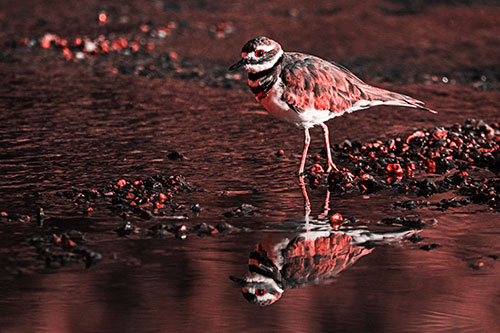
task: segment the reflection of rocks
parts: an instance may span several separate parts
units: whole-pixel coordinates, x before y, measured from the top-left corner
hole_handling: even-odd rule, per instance
[[[223,215],[227,217],[235,217],[252,216],[256,214],[256,208],[250,204],[242,203],[240,206],[224,213]]]
[[[89,268],[102,260],[102,255],[86,247],[86,241],[82,233],[75,230],[72,230],[61,234],[54,234],[43,237],[44,236],[35,236],[31,238],[30,245],[35,247],[40,259],[45,261],[46,267],[51,268],[57,268],[75,263],[85,263],[86,268]]]
[[[373,243],[383,243],[408,238],[417,231],[410,229],[402,231],[387,233],[373,233],[365,229],[341,231],[333,231],[325,226],[325,230],[306,232],[288,235],[268,235],[257,245],[254,251],[250,253],[249,264],[249,271],[241,278],[229,277],[240,286],[244,297],[250,302],[262,306],[268,306],[280,299],[285,289],[301,287],[310,283],[319,283],[337,276],[340,272],[354,264],[357,260],[373,251]]]

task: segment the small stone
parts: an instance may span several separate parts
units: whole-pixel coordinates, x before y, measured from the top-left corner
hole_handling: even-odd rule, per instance
[[[244,216],[253,215],[252,216],[256,214],[256,208],[250,204],[242,203],[240,206],[230,211],[224,213],[223,215],[227,217],[240,217]]]
[[[85,253],[85,259],[86,267],[87,269],[93,266],[102,261],[102,256],[100,253],[93,251],[87,250]]]
[[[478,260],[470,264],[470,267],[475,270],[479,270],[485,267],[485,263],[482,261],[480,260]]]
[[[138,233],[138,228],[131,223],[129,222],[125,222],[117,229],[114,231],[120,236],[124,236]]]
[[[192,205],[190,209],[195,213],[200,213],[201,211],[201,207],[199,203],[195,203],[197,204]]]
[[[187,238],[187,231],[188,231],[187,227],[183,224],[179,225],[177,225],[170,231],[173,232],[176,236],[176,237],[183,240]]]
[[[167,154],[167,157],[171,160],[180,160],[184,159],[184,156],[176,151],[172,151]]]
[[[409,239],[412,243],[417,243],[423,240],[424,240],[424,238],[418,234],[416,233],[412,235]]]
[[[214,227],[213,226],[206,223],[202,223],[200,224],[199,224],[190,229],[189,232],[195,233],[199,236],[205,236],[214,234],[214,230],[216,234],[219,231]]]
[[[421,250],[429,251],[435,249],[442,247],[442,245],[435,243],[431,243],[433,244],[427,244],[420,247]]]
[[[227,222],[223,222],[218,224],[215,227],[219,232],[225,234],[229,233],[240,230]]]

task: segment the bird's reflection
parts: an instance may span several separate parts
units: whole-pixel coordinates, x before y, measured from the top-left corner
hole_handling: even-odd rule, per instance
[[[240,286],[244,297],[250,302],[262,306],[267,306],[279,300],[286,289],[301,287],[311,283],[320,283],[331,279],[366,255],[374,250],[373,244],[389,242],[406,238],[413,234],[416,230],[407,230],[383,233],[373,233],[365,229],[354,229],[341,231],[328,230],[305,231],[293,234],[270,234],[257,244],[254,250],[250,254],[248,265],[248,272],[241,278],[229,277]]]
[[[309,215],[310,210],[306,200],[306,223],[296,223],[293,232],[269,234],[258,243],[250,254],[248,265],[248,271],[242,278],[230,277],[240,288],[245,299],[251,303],[263,306],[271,305],[280,299],[285,290],[304,286],[308,284],[326,282],[331,279],[366,255],[372,252],[376,243],[381,244],[405,239],[417,231],[413,229],[407,229],[388,232],[371,232],[365,228],[348,228],[336,230],[330,224],[320,220],[310,220]]]

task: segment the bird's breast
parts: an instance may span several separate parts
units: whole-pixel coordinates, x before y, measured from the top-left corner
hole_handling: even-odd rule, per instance
[[[261,99],[256,95],[257,98],[268,112],[269,112],[274,116],[282,120],[293,124],[300,128],[311,128],[332,118],[341,114],[335,114],[327,110],[321,110],[315,109],[312,105],[300,111],[297,111],[291,108],[283,99],[284,86],[282,81],[279,78],[277,81],[268,92],[265,97]]]
[[[266,110],[274,116],[282,120],[293,123],[297,125],[301,123],[299,115],[282,99],[284,89],[281,79],[278,79],[264,97],[261,100],[256,94],[256,97],[261,103]]]

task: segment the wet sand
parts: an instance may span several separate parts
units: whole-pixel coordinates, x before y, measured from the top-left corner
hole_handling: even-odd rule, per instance
[[[0,108],[0,176],[1,246],[0,326],[13,331],[35,330],[215,331],[385,331],[494,330],[498,325],[498,212],[482,202],[443,209],[428,204],[412,209],[395,206],[395,202],[464,199],[455,189],[426,196],[385,189],[375,193],[332,193],[325,221],[330,225],[335,212],[344,218],[343,227],[389,232],[398,229],[400,221],[382,222],[388,218],[403,217],[423,220],[418,239],[374,246],[374,250],[337,276],[289,290],[275,305],[262,309],[246,302],[229,277],[245,274],[250,252],[269,234],[284,238],[296,235],[305,218],[302,193],[295,176],[303,143],[302,131],[269,116],[246,88],[246,75],[228,75],[225,69],[238,58],[242,43],[260,34],[278,40],[286,50],[308,53],[343,64],[369,83],[413,96],[440,113],[434,115],[405,108],[377,107],[328,121],[336,160],[341,167],[353,168],[341,153],[345,140],[370,143],[408,136],[417,130],[461,124],[473,117],[493,126],[500,121],[500,7],[488,0],[472,6],[460,1],[441,1],[434,6],[418,2],[373,0],[359,6],[346,1],[310,3],[280,1],[256,6],[243,2],[184,1],[52,3],[24,2],[20,4],[0,3]],[[167,177],[183,174],[191,190],[147,189],[151,204],[131,198],[121,202],[120,181],[144,181],[157,174]],[[321,214],[329,183],[325,176],[320,186],[306,186],[312,205],[311,220]],[[320,129],[314,128],[308,166],[325,163]],[[474,179],[498,180],[498,173],[487,167],[466,168]],[[421,168],[416,178],[438,181],[458,170],[440,174]],[[111,51],[102,49],[122,37],[128,43]],[[256,214],[235,212],[242,203],[251,204]],[[212,231],[223,222],[235,227],[229,232]],[[89,52],[85,47],[86,40],[98,46]],[[130,207],[132,200],[149,214]],[[187,239],[178,232],[185,225]],[[36,217],[41,207],[46,218]],[[160,193],[171,196],[161,202]],[[105,196],[111,190],[120,194]]]

